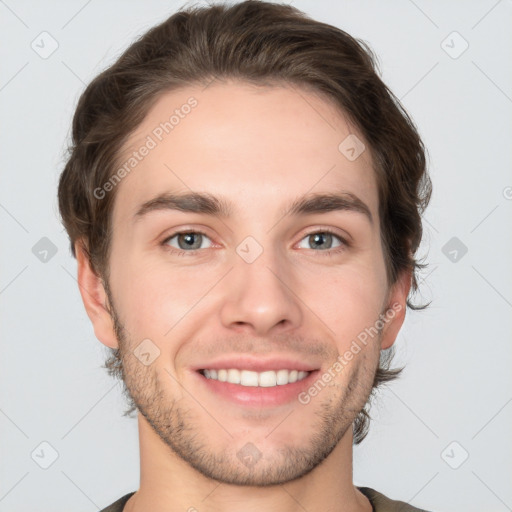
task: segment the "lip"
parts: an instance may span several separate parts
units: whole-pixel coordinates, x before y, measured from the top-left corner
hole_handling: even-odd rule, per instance
[[[204,387],[207,391],[224,401],[227,401],[240,407],[247,407],[251,408],[256,407],[274,407],[298,401],[299,394],[309,388],[317,378],[321,370],[313,370],[302,380],[284,385],[280,385],[269,387],[244,386],[240,384],[234,384],[207,378],[198,371],[191,372],[198,380],[198,386]]]
[[[315,366],[308,363],[283,357],[276,357],[265,359],[258,359],[251,357],[240,355],[238,356],[228,357],[224,356],[223,358],[195,365],[191,369],[197,372],[204,369],[232,369],[247,370],[259,372],[269,371],[271,370],[276,371],[283,369],[313,372],[321,366]]]

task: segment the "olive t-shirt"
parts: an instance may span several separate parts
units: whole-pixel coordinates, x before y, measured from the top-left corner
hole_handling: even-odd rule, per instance
[[[425,510],[414,507],[404,502],[392,500],[371,488],[365,487],[356,487],[360,492],[366,496],[372,505],[373,512],[428,512]],[[128,500],[135,492],[135,491],[124,496],[99,512],[122,512],[125,505]]]

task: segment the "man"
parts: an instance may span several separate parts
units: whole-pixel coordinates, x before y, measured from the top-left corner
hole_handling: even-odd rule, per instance
[[[389,368],[392,346],[403,323],[409,294],[417,288],[415,252],[421,240],[421,214],[428,203],[431,191],[422,143],[411,121],[376,74],[370,50],[339,29],[311,20],[292,7],[250,0],[231,6],[217,5],[180,12],[148,32],[88,86],[79,102],[73,123],[73,147],[59,184],[59,208],[77,260],[80,292],[97,338],[113,351],[106,368],[124,381],[126,394],[138,416],[141,469],[140,487],[103,510],[124,512],[272,510],[409,511],[420,510],[352,482],[352,445],[362,442],[368,430],[367,404],[374,388],[400,373]]]

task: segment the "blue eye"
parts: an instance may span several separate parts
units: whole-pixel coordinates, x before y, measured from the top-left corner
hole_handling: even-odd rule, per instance
[[[300,241],[306,240],[310,247],[300,247],[303,248],[308,248],[319,249],[322,251],[330,250],[334,248],[339,247],[343,245],[347,245],[345,241],[339,236],[329,231],[325,230],[324,231],[320,231],[309,234]],[[333,242],[338,244],[333,246]],[[338,242],[335,242],[337,238]]]
[[[213,244],[209,237],[204,233],[196,231],[181,231],[171,235],[164,240],[161,245],[168,248],[172,248],[171,251],[178,255],[193,255],[198,250],[212,247]],[[299,248],[306,249],[317,249],[317,252],[325,252],[327,255],[344,250],[349,244],[346,240],[333,232],[326,229],[310,233],[303,238],[300,242]],[[304,240],[308,246],[304,247]]]
[[[211,247],[211,240],[210,245],[204,246],[203,245],[204,240],[210,240],[204,233],[192,231],[187,231],[185,232],[179,232],[172,235],[163,241],[163,245],[168,245],[180,251],[188,252],[200,249]],[[174,238],[177,245],[177,247],[173,242]]]

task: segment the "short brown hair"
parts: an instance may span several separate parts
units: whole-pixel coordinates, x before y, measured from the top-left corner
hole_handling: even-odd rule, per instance
[[[375,56],[366,44],[333,26],[313,20],[290,5],[248,0],[233,5],[217,4],[206,7],[192,7],[178,12],[140,37],[115,62],[92,81],[80,97],[73,120],[72,141],[67,162],[60,178],[58,194],[60,212],[70,239],[72,255],[76,257],[74,243],[79,242],[86,252],[93,268],[108,286],[109,252],[112,235],[112,213],[116,188],[99,200],[93,191],[106,183],[120,165],[119,156],[124,144],[162,93],[193,85],[206,85],[213,80],[235,79],[258,85],[288,84],[314,90],[332,101],[354,123],[368,143],[373,158],[378,190],[381,237],[389,285],[394,284],[403,270],[412,272],[411,295],[418,289],[416,271],[423,266],[414,257],[422,237],[421,215],[431,199],[431,182],[426,169],[425,149],[414,124],[397,99],[378,76]],[[382,350],[371,393],[381,384],[397,377],[403,369],[389,369],[394,349]],[[354,421],[354,444],[360,443],[367,434],[369,424],[368,403]],[[112,375],[122,378],[122,366],[117,349],[112,349],[112,355],[106,366]],[[408,296],[407,304],[412,310],[427,307],[413,305]],[[136,409],[132,401],[130,412]]]

